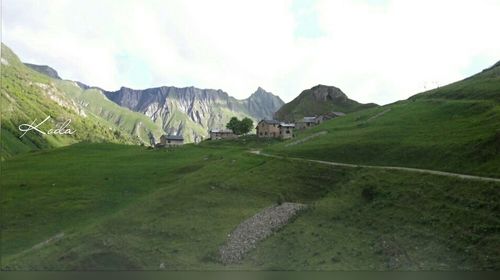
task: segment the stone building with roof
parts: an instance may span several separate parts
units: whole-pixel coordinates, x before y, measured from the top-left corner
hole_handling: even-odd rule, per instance
[[[213,129],[209,131],[210,138],[211,140],[230,139],[234,139],[238,137],[232,130],[226,129]]]
[[[166,147],[179,146],[184,144],[184,138],[180,135],[162,135],[160,138],[160,143],[159,143],[155,146],[160,147]]]
[[[274,120],[261,120],[256,127],[257,137],[262,138],[274,138],[289,139],[294,137],[293,131],[296,125],[292,123],[286,123]]]
[[[279,130],[279,137],[282,139],[290,139],[294,137],[294,135],[293,131],[295,127],[295,124],[291,123],[282,123],[278,126]]]
[[[274,138],[279,137],[280,130],[279,128],[280,122],[275,120],[262,120],[257,124],[256,129],[256,131],[257,137],[262,138]]]
[[[306,129],[317,125],[322,122],[323,118],[321,117],[304,117],[304,118],[296,123],[296,128],[299,130]]]

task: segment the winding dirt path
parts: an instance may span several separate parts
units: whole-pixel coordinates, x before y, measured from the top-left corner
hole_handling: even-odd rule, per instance
[[[363,165],[343,163],[327,161],[309,159],[292,157],[287,157],[288,159],[307,162],[311,162],[329,165],[356,168],[364,168],[386,170],[396,170],[412,172],[419,173],[423,173],[443,176],[461,178],[461,179],[472,180],[487,181],[500,183],[500,178],[485,177],[479,176],[470,175],[448,172],[434,170],[414,168],[393,166],[383,166]],[[249,152],[253,154],[274,158],[283,159],[286,157],[280,156],[263,153],[259,150],[253,150]]]

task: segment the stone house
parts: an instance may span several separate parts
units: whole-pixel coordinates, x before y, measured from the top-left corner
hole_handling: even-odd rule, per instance
[[[323,122],[324,120],[328,120],[338,117],[345,116],[345,113],[339,112],[330,112],[328,113],[327,113],[321,116],[323,118]]]
[[[305,117],[301,120],[296,123],[296,128],[300,130],[309,128],[315,126],[319,124],[323,121],[323,117],[318,117],[314,116],[316,117]]]
[[[234,139],[238,137],[232,130],[226,129],[213,129],[209,131],[210,137],[211,140],[228,139]]]
[[[329,112],[319,116],[309,117],[305,117],[301,120],[296,123],[296,129],[303,130],[301,129],[306,129],[320,124],[325,121],[338,117],[345,116],[345,113],[339,112]]]
[[[292,124],[282,123],[278,126],[279,130],[279,137],[282,139],[290,139],[294,137],[293,130],[295,128],[295,124]]]
[[[184,139],[182,136],[178,135],[163,135],[160,137],[160,141],[159,146],[165,147],[174,146],[179,146],[184,144]]]
[[[257,124],[256,129],[256,131],[257,137],[262,138],[275,138],[280,136],[280,130],[279,128],[280,122],[275,120],[262,120]]]

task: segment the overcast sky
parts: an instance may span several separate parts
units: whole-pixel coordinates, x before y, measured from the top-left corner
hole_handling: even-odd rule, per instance
[[[303,90],[318,84],[334,85],[340,88],[350,97],[361,102],[373,102],[385,104],[406,98],[423,90],[456,81],[490,66],[500,59],[500,1],[486,0],[461,1],[457,0],[410,1],[344,0],[226,0],[138,1],[94,0],[2,0],[2,40],[26,62],[49,65],[55,68],[63,78],[77,80],[109,90],[115,90],[122,86],[137,88],[155,87],[165,85],[221,89],[238,98],[246,98],[260,86],[289,102]]]

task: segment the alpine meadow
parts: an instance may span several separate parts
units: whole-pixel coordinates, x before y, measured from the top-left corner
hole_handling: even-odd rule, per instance
[[[9,13],[28,5],[5,1],[7,38],[1,45],[1,146],[0,203],[1,207],[0,266],[2,271],[314,271],[500,271],[500,62],[490,61],[473,75],[462,75],[462,80],[430,87],[421,92],[389,93],[403,97],[387,102],[362,92],[372,90],[382,95],[418,76],[408,73],[393,78],[394,87],[369,72],[371,60],[348,67],[343,59],[323,65],[314,52],[325,54],[319,43],[342,50],[347,47],[329,42],[332,31],[333,19],[307,10],[300,0],[283,13],[298,9],[299,15],[318,18],[295,31],[288,50],[278,42],[288,40],[285,35],[273,31],[288,22],[277,3],[260,5],[266,25],[266,10],[275,11],[276,25],[242,27],[237,15],[229,16],[221,31],[181,7],[135,1],[132,5],[147,15],[146,22],[139,21],[128,2],[112,11],[109,3],[102,4],[103,11],[111,11],[110,19],[97,20],[127,30],[133,38],[162,37],[142,51],[144,44],[110,32],[110,45],[91,46],[105,39],[77,27],[58,57],[41,55],[49,51],[32,49],[37,46],[51,48],[47,40],[86,23],[80,15],[95,4],[78,4],[74,21],[57,14],[69,8],[51,4],[39,21],[53,22],[25,44],[17,36],[28,33],[30,22],[25,16],[15,20]],[[83,75],[85,68],[70,71],[75,56],[71,49],[92,51],[102,59],[102,64],[91,66],[111,80],[123,83],[123,76],[132,81],[115,88],[98,84],[101,75]],[[167,27],[155,5],[179,11]],[[254,41],[241,58],[230,47]],[[370,48],[347,36],[346,44],[356,51]],[[131,13],[129,25],[119,20],[110,23],[123,10]],[[390,19],[391,9],[384,11],[388,23],[406,22],[402,15]],[[81,33],[95,40],[75,48]],[[107,63],[128,54],[131,61],[122,62],[110,67]],[[146,88],[133,84],[146,74],[150,76]],[[490,56],[470,55],[480,66]],[[348,78],[353,68],[360,73],[354,83]],[[381,11],[366,9],[367,19]],[[32,63],[45,60],[61,64],[49,65]],[[429,64],[429,72],[444,78],[447,73],[436,73]],[[310,1],[326,9],[331,3]],[[158,23],[158,27],[142,30],[149,23]],[[229,91],[212,86],[217,81]],[[353,12],[368,3],[353,5]],[[69,26],[57,25],[62,17]],[[173,45],[177,51],[162,53]],[[295,24],[307,24],[293,16]],[[222,43],[217,32],[227,35]],[[79,81],[80,76],[98,78]],[[377,65],[381,74],[388,67]],[[147,59],[159,53],[158,61]],[[190,38],[202,38],[197,45]],[[309,60],[318,63],[306,68]]]

